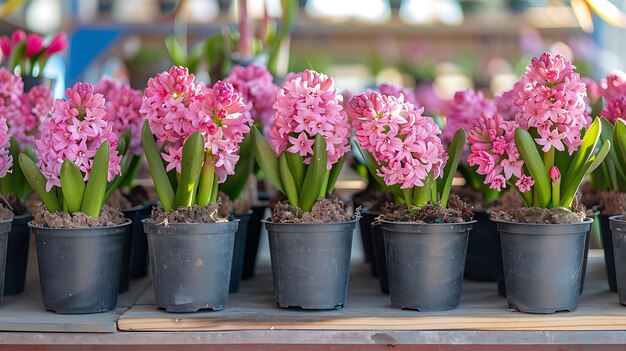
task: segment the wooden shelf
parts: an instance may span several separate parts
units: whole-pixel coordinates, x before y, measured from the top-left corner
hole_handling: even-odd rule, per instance
[[[368,275],[365,269],[356,269],[351,277],[347,305],[343,309],[332,311],[306,311],[295,309],[279,309],[274,305],[271,275],[267,266],[254,280],[243,282],[240,293],[231,295],[228,309],[219,312],[207,311],[190,314],[172,314],[156,309],[153,302],[153,292],[151,288],[145,291],[134,306],[122,315],[118,322],[118,328],[123,331],[221,331],[244,330],[397,330],[442,330],[525,331],[626,330],[626,309],[618,304],[616,294],[609,292],[604,273],[603,257],[596,256],[590,258],[588,275],[585,284],[585,292],[581,297],[578,310],[570,313],[559,313],[552,315],[537,315],[518,313],[507,308],[505,298],[497,296],[494,283],[464,282],[461,305],[457,309],[444,312],[424,313],[408,310],[401,310],[391,307],[388,296],[380,293],[377,280]]]

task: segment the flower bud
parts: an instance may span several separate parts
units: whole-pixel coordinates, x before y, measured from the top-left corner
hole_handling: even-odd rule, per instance
[[[552,180],[560,180],[561,176],[559,169],[555,166],[552,166],[549,171],[549,175],[551,179]]]

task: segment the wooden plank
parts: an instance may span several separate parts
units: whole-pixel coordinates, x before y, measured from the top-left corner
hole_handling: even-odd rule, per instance
[[[626,330],[626,309],[618,304],[616,294],[608,291],[602,257],[592,253],[589,262],[584,293],[580,301],[578,310],[570,313],[559,313],[552,315],[537,315],[518,313],[507,308],[505,298],[497,296],[495,283],[465,282],[460,308],[451,311],[428,313],[392,308],[388,296],[379,293],[377,280],[369,276],[365,269],[356,270],[351,277],[347,307],[333,311],[305,311],[297,309],[278,309],[273,300],[271,274],[266,266],[254,280],[242,282],[240,293],[231,295],[228,309],[216,312],[206,311],[189,314],[172,314],[156,309],[153,303],[153,292],[151,288],[147,289],[135,305],[118,319],[118,329],[125,331],[218,331],[241,330],[455,330],[529,331]]]
[[[133,305],[137,298],[150,285],[150,277],[131,281],[128,292],[120,294],[118,298],[118,305],[115,310],[103,313],[78,315],[63,315],[45,310],[42,302],[34,240],[31,240],[31,247],[28,265],[25,290],[22,294],[11,296],[5,296],[0,307],[0,331],[56,332],[79,332],[102,333],[112,333],[117,331],[116,322],[120,315]]]

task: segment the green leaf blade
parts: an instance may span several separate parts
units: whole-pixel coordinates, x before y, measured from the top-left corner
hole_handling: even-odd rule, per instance
[[[164,167],[162,158],[157,148],[155,140],[149,125],[149,123],[146,119],[142,127],[142,144],[150,170],[151,175],[162,207],[165,212],[173,210],[174,196],[174,191]]]
[[[95,218],[99,217],[102,206],[104,202],[104,196],[106,191],[109,165],[110,147],[109,142],[105,140],[98,148],[94,157],[93,163],[85,189],[85,192],[81,206],[81,212]],[[63,189],[64,193],[68,189]]]
[[[62,165],[60,176],[61,187],[63,190],[63,194],[64,202],[67,206],[69,213],[80,212],[85,189],[85,184],[82,173],[78,167],[71,160],[65,160]]]

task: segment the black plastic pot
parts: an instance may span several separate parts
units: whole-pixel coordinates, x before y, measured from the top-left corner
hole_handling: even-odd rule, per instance
[[[37,227],[29,223],[35,237],[43,303],[46,309],[62,314],[80,314],[104,312],[116,308],[121,269],[123,238],[126,231],[131,222],[127,220],[125,224],[107,227],[73,228],[68,229],[60,228]]]
[[[229,284],[235,237],[239,222],[235,221],[219,223],[196,223],[192,224],[180,223],[170,224],[166,226],[154,223],[147,219],[142,222],[147,234],[156,304],[158,308],[162,308],[169,312],[195,312],[201,309],[223,310],[227,307]]]
[[[22,80],[24,84],[24,92],[28,92],[34,87],[38,85],[43,85],[48,87],[52,89],[54,85],[55,80],[45,77],[40,76],[36,77],[30,76],[21,76]]]
[[[383,231],[380,224],[371,227],[371,235],[373,244],[373,248],[375,257],[375,261],[378,279],[381,292],[385,294],[389,294],[389,278],[387,268],[387,261],[385,247],[385,241]]]
[[[352,239],[357,220],[347,222],[318,224],[286,223],[274,223],[263,221],[268,232],[274,287],[274,294],[277,305],[284,308],[293,307],[299,307],[305,309],[333,309],[344,306],[346,302],[349,275]]]
[[[4,287],[3,288],[5,277],[5,267],[7,250],[9,237],[9,233],[11,229],[11,224],[12,220],[7,220],[9,221],[0,222],[0,291],[3,291]],[[0,294],[0,305],[2,302],[2,294]]]
[[[616,280],[619,303],[626,306],[626,222],[621,214],[620,216],[613,216],[609,218],[610,222],[610,227],[612,231],[612,234],[616,272]]]
[[[148,252],[147,237],[144,231],[142,220],[148,218],[152,210],[152,204],[148,203],[143,205],[137,206],[122,210],[123,213],[126,218],[132,220],[132,223],[130,229],[131,234],[130,255],[130,259],[129,268],[130,278],[140,278],[146,276],[148,263]]]
[[[239,220],[238,228],[235,237],[232,262],[231,267],[229,293],[235,293],[239,291],[243,268],[245,247],[249,222],[252,214],[252,212],[245,214],[235,214],[234,217]]]
[[[504,278],[504,274],[501,245],[500,234],[498,231],[494,237],[496,255],[497,263],[496,270],[497,282],[498,294],[501,296],[506,297],[506,288]],[[581,276],[581,282],[579,291],[579,295],[583,293],[586,273],[586,269],[588,260],[588,256],[590,241],[590,232],[587,232],[585,240],[585,244],[583,260],[583,264]]]
[[[373,243],[371,231],[372,229],[372,224],[377,216],[378,214],[371,212],[366,211],[362,215],[361,219],[359,221],[359,225],[360,233],[365,260],[365,262],[371,264],[371,273],[373,276],[377,276],[376,259],[373,250]]]
[[[608,281],[609,285],[609,289],[614,292],[617,292],[616,269],[615,264],[614,247],[609,218],[610,216],[600,214],[597,217],[600,223],[601,239],[604,252],[604,256]]]
[[[27,264],[28,259],[30,236],[30,231],[28,224],[33,218],[31,214],[27,214],[14,217],[11,226],[11,230],[9,234],[6,258],[6,267],[4,279],[4,295],[14,295],[22,293],[24,290]]]
[[[476,211],[473,218],[477,221],[474,225],[468,240],[467,254],[465,264],[465,279],[490,282],[497,281],[497,270],[498,260],[496,254],[497,250],[495,237],[498,233],[496,224],[490,220],[488,214],[484,211]]]
[[[585,240],[593,220],[589,219],[584,222],[569,224],[536,224],[497,222],[498,229],[501,234],[503,259],[508,306],[522,312],[548,314],[560,311],[575,311],[579,298],[584,256]]]
[[[252,206],[252,214],[249,221],[244,254],[244,259],[242,277],[243,280],[252,278],[254,275],[259,244],[262,225],[261,221],[262,221],[267,205],[263,205],[261,206]]]
[[[455,308],[459,305],[464,272],[465,259],[469,232],[476,221],[462,223],[422,224],[403,222],[395,222],[381,221],[385,239],[390,296],[392,306],[404,309],[412,309],[420,311],[443,311]]]
[[[132,242],[132,222],[126,229],[125,233],[123,234],[122,257],[120,268],[121,269],[120,274],[119,285],[118,292],[120,293],[128,291],[130,278],[130,261]]]

